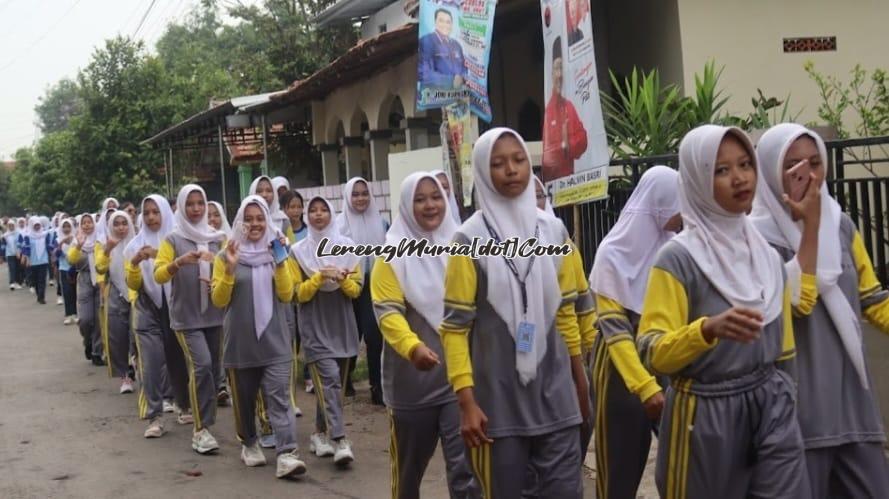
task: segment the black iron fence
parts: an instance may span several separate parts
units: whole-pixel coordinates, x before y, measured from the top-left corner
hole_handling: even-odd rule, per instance
[[[838,201],[843,209],[855,222],[873,262],[876,273],[881,282],[889,284],[889,265],[886,258],[889,250],[889,140],[887,137],[827,141],[829,176],[827,183],[829,191]],[[582,253],[586,272],[590,271],[599,244],[614,224],[643,172],[654,165],[665,165],[675,168],[679,166],[676,154],[612,161],[610,166],[621,168],[621,173],[610,176],[609,195],[607,199],[575,206],[556,208],[556,212],[572,233]]]

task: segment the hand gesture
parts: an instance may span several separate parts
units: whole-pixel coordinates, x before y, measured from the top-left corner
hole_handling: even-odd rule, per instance
[[[422,343],[415,348],[411,354],[411,362],[415,368],[421,371],[428,371],[440,364],[439,356],[432,350]]]
[[[782,200],[788,207],[794,220],[802,220],[806,224],[816,223],[820,221],[821,209],[821,188],[824,181],[824,176],[825,168],[818,168],[810,173],[810,182],[805,194],[800,201],[794,201],[786,194],[782,194]]]
[[[83,232],[82,230],[83,229],[79,230],[76,237],[76,241],[78,248],[80,248],[85,244],[86,238],[87,237]]]
[[[108,237],[105,244],[104,249],[104,250],[106,254],[110,254],[113,250],[119,243],[120,241],[111,237]]]
[[[195,250],[187,253],[179,257],[175,260],[176,264],[180,267],[186,265],[190,265],[197,264],[201,260],[202,254],[200,251]]]
[[[488,420],[482,409],[473,401],[465,406],[461,406],[461,434],[467,447],[472,448],[477,448],[484,444],[488,444],[494,442],[486,434],[486,428]]]
[[[341,271],[335,267],[326,266],[320,269],[322,276],[326,279],[333,281],[338,281],[338,277]]]
[[[659,391],[647,399],[643,404],[645,412],[649,419],[655,421],[659,420],[665,404],[665,398],[663,392]]]
[[[763,325],[763,317],[758,311],[742,307],[733,307],[718,315],[705,320],[702,327],[702,334],[707,342],[712,342],[713,338],[720,338],[749,344],[759,338]]]
[[[227,267],[228,273],[231,274],[233,273],[239,259],[239,243],[233,240],[228,243],[225,250],[225,256]]]

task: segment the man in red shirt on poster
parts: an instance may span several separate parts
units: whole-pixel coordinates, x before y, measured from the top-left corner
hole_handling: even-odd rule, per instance
[[[557,37],[554,42],[552,53],[552,94],[545,108],[543,138],[543,145],[542,174],[545,181],[549,181],[575,173],[574,168],[574,162],[584,154],[588,146],[587,133],[572,103],[562,95],[563,81],[563,64],[561,37]]]

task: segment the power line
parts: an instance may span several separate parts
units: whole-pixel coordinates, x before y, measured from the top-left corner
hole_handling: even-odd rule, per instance
[[[152,1],[142,18],[139,24],[133,34],[132,37],[134,40],[136,37],[147,17],[156,3],[156,0],[152,0]]]
[[[10,67],[22,57],[28,53],[34,48],[48,35],[55,30],[55,29],[73,10],[82,0],[76,0],[50,27],[33,42],[23,50],[18,53],[11,61],[0,67],[0,72]]]

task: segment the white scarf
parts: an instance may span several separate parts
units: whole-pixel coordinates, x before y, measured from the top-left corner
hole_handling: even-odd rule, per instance
[[[356,177],[349,180],[343,187],[343,210],[338,220],[338,224],[343,234],[357,244],[382,245],[386,237],[386,230],[383,219],[376,204],[374,195],[370,190],[370,184],[362,178]],[[363,182],[369,191],[369,204],[364,212],[359,212],[352,206],[352,193],[357,182]],[[361,260],[363,272],[368,273],[372,258],[366,257]]]
[[[74,239],[75,235],[75,221],[71,218],[62,218],[59,224],[58,237],[59,249],[66,257],[67,251]],[[66,236],[62,230],[67,223],[70,229],[69,236]],[[70,239],[66,242],[63,240],[70,237]]]
[[[28,236],[31,240],[31,256],[30,260],[36,260],[46,254],[46,243],[47,227],[42,224],[41,217],[33,216],[29,218],[28,225]],[[35,228],[39,223],[40,227],[39,231]]]
[[[414,256],[394,259],[391,264],[407,302],[418,311],[431,327],[437,331],[443,317],[445,292],[444,279],[448,255],[435,256],[429,255],[420,257]],[[430,245],[450,245],[458,226],[448,214],[450,208],[446,203],[444,217],[439,226],[431,232],[426,232],[415,219],[413,202],[416,190],[421,181],[425,179],[432,179],[444,197],[446,195],[443,188],[433,173],[415,172],[406,177],[401,186],[398,212],[386,237],[386,244],[397,247],[402,239],[415,240],[426,239]]]
[[[207,199],[204,190],[196,184],[187,184],[180,189],[177,198],[177,209],[175,213],[175,227],[172,233],[184,238],[194,243],[199,251],[205,252],[209,250],[209,243],[223,241],[226,235],[213,229],[208,225],[208,210],[204,209],[204,215],[198,222],[192,223],[186,215],[187,197],[193,192],[199,192],[206,204]],[[209,302],[209,289],[206,283],[210,278],[210,263],[202,259],[198,262],[199,268],[201,313],[206,312]]]
[[[232,228],[227,219],[226,213],[221,204],[221,203],[214,201],[209,201],[209,204],[215,206],[219,213],[221,218],[222,224],[219,230],[225,233],[226,239],[231,238],[232,234]]]
[[[447,179],[450,187],[449,192],[447,195],[450,215],[457,225],[461,225],[460,210],[455,195],[455,186],[449,173],[443,170],[433,170],[428,173],[434,176],[444,175]]]
[[[112,214],[108,222],[108,237],[114,237],[114,221],[118,218],[123,218],[127,223],[127,233],[125,237],[119,241],[110,254],[109,271],[110,278],[122,298],[129,301],[128,287],[126,283],[125,258],[124,251],[128,244],[135,237],[134,224],[127,213],[116,209]]]
[[[273,195],[273,199],[271,203],[268,207],[270,212],[271,219],[274,223],[272,225],[276,232],[281,232],[282,223],[286,221],[289,226],[290,221],[285,212],[280,209],[280,202],[274,182],[270,177],[264,175],[255,178],[251,184],[249,191],[249,195],[258,195],[257,191],[259,183],[264,180],[270,184]]]
[[[146,224],[125,248],[124,255],[130,261],[140,249],[146,245],[158,251],[161,243],[173,229],[174,223],[174,215],[168,201],[164,197],[157,194],[152,194],[143,199],[140,212],[144,214],[146,201],[151,200],[156,204],[160,212],[161,226],[157,231],[152,231]],[[142,275],[143,289],[158,309],[162,308],[164,295],[169,298],[171,294],[171,286],[170,282],[160,286],[154,278],[154,258],[149,258],[140,262],[140,270]]]
[[[538,366],[547,352],[547,337],[553,325],[562,298],[557,273],[560,258],[538,257],[533,260],[522,258],[512,259],[520,278],[525,278],[528,312],[523,314],[520,284],[502,257],[481,257],[477,262],[488,278],[487,300],[507,326],[510,335],[516,340],[519,324],[524,321],[534,325],[534,341],[529,352],[515,351],[517,373],[522,384],[526,385],[536,378]],[[491,238],[486,222],[490,224],[502,242],[518,236],[520,244],[533,236],[539,229],[539,244],[562,244],[563,226],[552,217],[537,209],[535,187],[530,179],[524,192],[516,198],[509,199],[496,192],[490,173],[490,159],[496,141],[504,134],[512,134],[523,146],[529,162],[531,157],[523,140],[516,132],[507,128],[495,128],[480,136],[473,149],[473,173],[479,210],[457,230],[469,238],[479,237],[482,244]]]
[[[109,232],[108,225],[108,218],[110,214],[117,210],[114,208],[106,208],[99,214],[99,218],[96,222],[96,239],[99,243],[104,245],[107,240],[107,236]]]
[[[77,225],[82,232],[82,221],[84,217],[91,217],[94,223],[94,228],[91,234],[86,235],[84,243],[81,248],[81,252],[87,259],[91,282],[94,287],[97,283],[97,273],[95,265],[95,257],[94,250],[97,239],[97,233],[95,217],[91,214],[85,213],[78,216],[77,221]]]
[[[250,267],[251,271],[255,334],[258,341],[267,328],[272,318],[275,298],[274,289],[274,272],[275,268],[274,259],[269,246],[276,237],[276,232],[272,225],[267,204],[264,199],[256,195],[250,195],[243,200],[234,221],[236,227],[242,227],[244,223],[244,213],[248,205],[258,206],[262,211],[266,221],[266,231],[262,238],[258,241],[253,242],[248,239],[246,230],[238,230],[235,237],[239,244],[239,263]]]
[[[613,299],[629,310],[641,314],[650,271],[662,246],[673,237],[674,233],[663,228],[670,218],[679,213],[678,182],[678,172],[665,166],[654,166],[645,172],[621,213],[617,222],[598,247],[593,268],[590,275],[590,286],[594,293]]]
[[[784,161],[788,150],[799,137],[807,136],[815,140],[822,162],[822,168],[828,168],[826,146],[821,137],[801,125],[786,123],[771,127],[760,139],[757,150],[762,166],[762,179],[759,183],[752,218],[755,226],[770,243],[794,252],[798,251],[802,235],[801,226],[792,219],[782,200],[783,188]],[[842,211],[840,206],[829,194],[826,188],[821,188],[821,220],[819,226],[816,275],[819,293],[839,335],[842,343],[864,387],[869,388],[862,343],[862,333],[858,316],[839,286],[838,281],[842,273],[842,250],[839,234]],[[798,301],[801,270],[795,258],[788,267],[789,278],[794,290],[794,297]]]
[[[545,205],[543,211],[552,216],[556,217],[554,210],[547,194],[546,188],[544,184],[540,179],[540,178],[535,175],[533,177],[535,182],[541,189],[544,194],[545,198]],[[535,193],[535,200],[536,198],[536,191]]]
[[[764,324],[768,324],[780,316],[783,310],[783,287],[781,258],[756,229],[747,214],[733,214],[720,207],[714,196],[714,178],[718,149],[724,137],[731,132],[744,145],[755,162],[755,151],[747,135],[739,128],[704,125],[690,131],[682,140],[679,150],[679,180],[680,208],[684,222],[683,231],[673,239],[687,249],[699,268],[717,290],[731,305],[745,307],[760,311],[764,317]]]
[[[282,176],[278,176],[271,179],[272,185],[276,195],[280,187],[285,187],[288,191],[291,190],[289,181],[284,177]]]
[[[333,245],[355,245],[353,241],[340,233],[336,223],[333,218],[334,211],[332,205],[327,199],[317,196],[310,199],[307,205],[306,214],[308,234],[304,239],[292,245],[292,252],[300,265],[308,274],[307,279],[326,266],[333,266],[351,272],[359,262],[358,257],[351,253],[339,256],[317,256],[317,249],[322,239],[327,238],[328,243],[325,251],[330,252]],[[319,231],[314,228],[310,222],[311,218],[310,211],[312,203],[317,200],[324,202],[331,214],[330,223]],[[321,287],[322,291],[332,291],[339,288],[341,284],[325,279]]]

